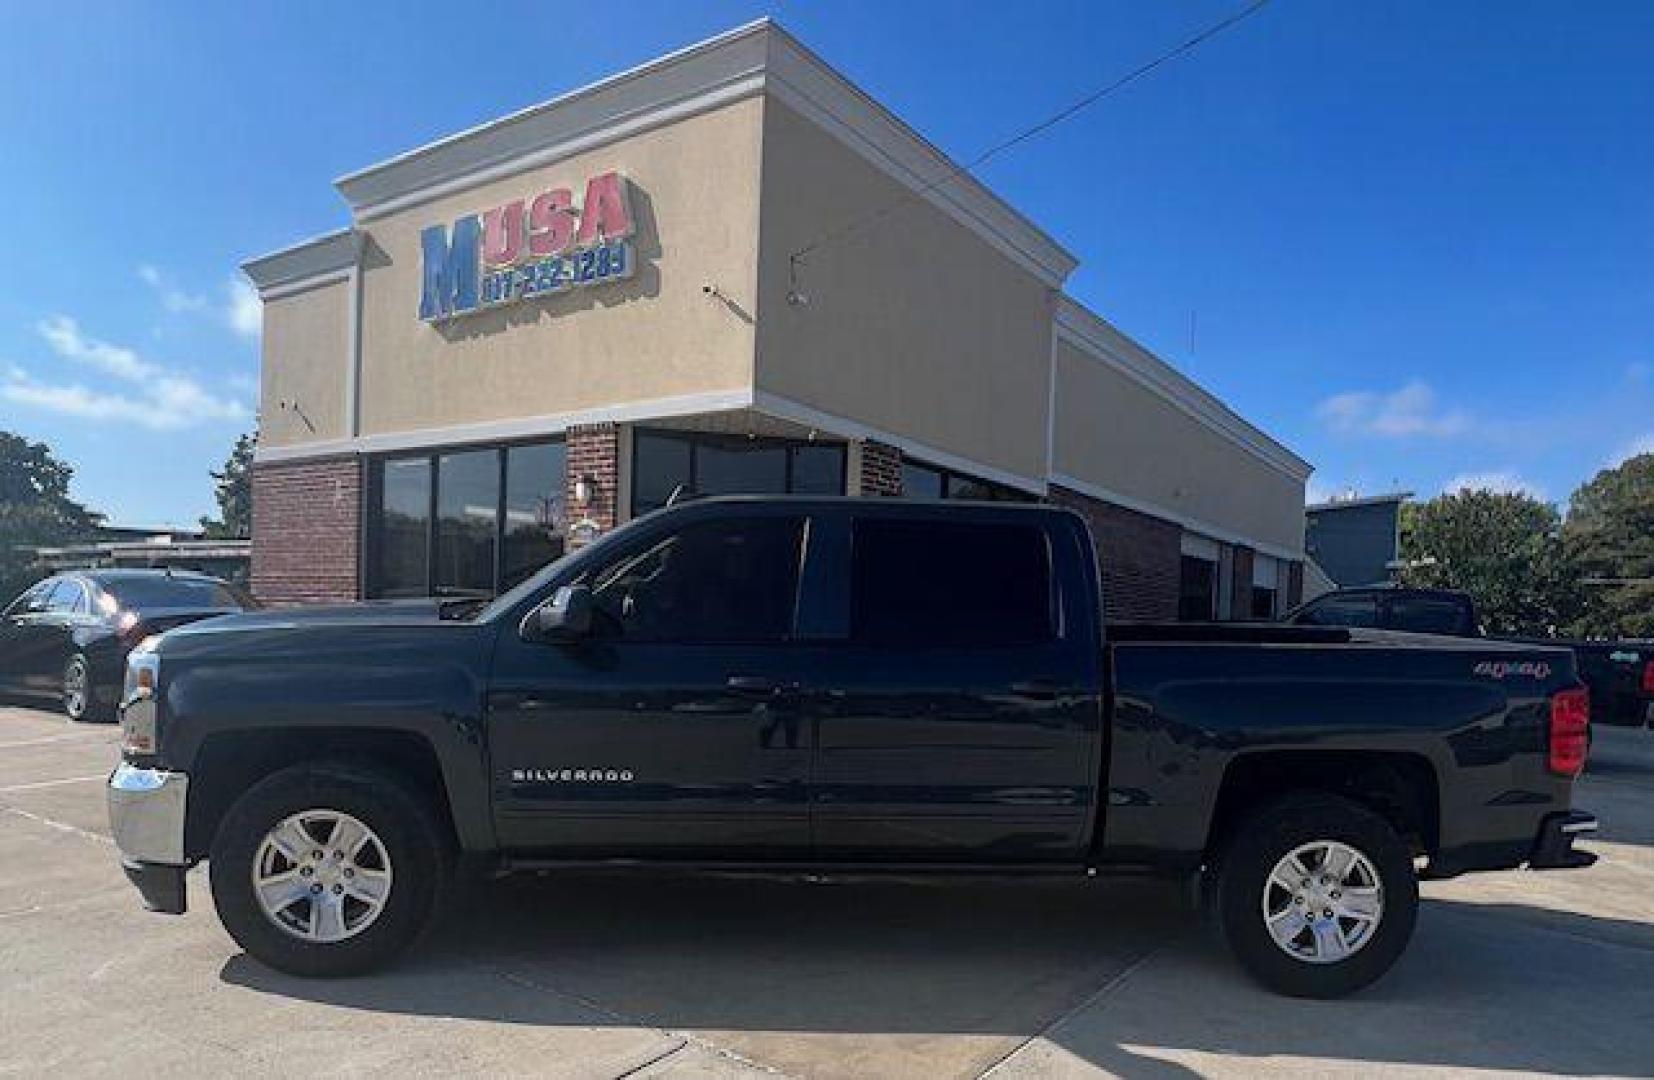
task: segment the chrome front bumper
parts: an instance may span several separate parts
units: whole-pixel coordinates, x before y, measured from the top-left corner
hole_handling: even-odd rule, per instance
[[[188,776],[182,773],[138,768],[122,763],[108,779],[107,795],[111,829],[125,873],[142,894],[147,908],[175,914],[184,911],[185,832]]]

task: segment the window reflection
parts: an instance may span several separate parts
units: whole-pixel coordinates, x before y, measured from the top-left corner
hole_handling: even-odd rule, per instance
[[[507,452],[507,470],[504,535],[500,591],[511,587],[564,553],[567,523],[565,511],[565,448],[561,443],[511,447]]]
[[[675,491],[696,496],[727,494],[843,494],[846,453],[844,445],[690,432],[638,431],[634,436],[632,513],[637,516],[665,505]]]
[[[428,567],[431,465],[427,457],[388,460],[381,463],[380,508],[376,525],[377,554],[376,595],[388,597],[423,596],[428,590]]]
[[[475,450],[442,455],[438,460],[438,517],[435,589],[438,593],[491,593],[494,582],[495,539],[499,504],[499,455],[497,450]]]
[[[565,448],[559,441],[380,459],[371,464],[368,518],[367,595],[386,598],[448,594],[494,594],[514,585],[563,553],[567,524],[564,508]]]

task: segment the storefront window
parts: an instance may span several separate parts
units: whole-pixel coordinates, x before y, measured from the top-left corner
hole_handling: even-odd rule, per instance
[[[676,490],[691,496],[730,494],[840,494],[844,492],[846,455],[843,445],[687,432],[639,431],[634,434],[632,509],[634,517],[665,505]]]
[[[500,463],[498,450],[471,450],[438,457],[438,513],[435,591],[439,594],[492,593],[494,584],[499,508]]]
[[[792,468],[789,491],[799,494],[838,495],[845,492],[845,451],[841,446],[819,445],[801,445],[791,448]]]
[[[632,491],[632,512],[634,516],[666,505],[678,487],[690,488],[693,472],[693,445],[689,439],[656,435],[639,431],[634,436],[634,465]]]
[[[511,586],[562,554],[566,523],[562,512],[566,452],[561,441],[470,449],[439,454],[380,459],[371,465],[368,516],[367,595],[388,598],[433,595],[493,594]]]
[[[500,589],[508,589],[564,553],[567,522],[565,512],[565,449],[561,442],[511,447],[507,449],[504,537]]]
[[[904,460],[902,465],[903,497],[915,499],[948,499],[990,501],[1032,501],[1032,496],[1019,490],[964,474],[926,465],[914,460]]]
[[[1181,561],[1179,604],[1179,619],[1183,621],[1209,621],[1216,618],[1216,587],[1218,579],[1218,564],[1209,560],[1183,554]]]
[[[905,459],[902,463],[902,494],[904,498],[921,499],[940,499],[945,497],[945,474],[941,471]]]
[[[380,504],[376,518],[376,556],[375,595],[387,597],[423,596],[428,590],[430,502],[432,469],[429,457],[388,460],[380,463]]]
[[[702,442],[695,447],[696,469],[695,486],[698,493],[705,495],[728,494],[778,494],[787,492],[786,480],[788,449],[785,445],[752,440]]]

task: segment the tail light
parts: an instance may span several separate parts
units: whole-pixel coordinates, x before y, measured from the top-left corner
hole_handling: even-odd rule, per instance
[[[130,610],[124,610],[115,618],[115,625],[118,635],[123,642],[128,644],[142,640],[147,635],[148,631],[143,625],[139,614]]]
[[[1549,770],[1556,774],[1571,777],[1578,776],[1585,766],[1589,742],[1590,704],[1588,691],[1582,687],[1559,691],[1552,698],[1549,737]]]
[[[1644,695],[1654,696],[1654,660],[1649,660],[1643,667],[1641,679],[1641,690]]]

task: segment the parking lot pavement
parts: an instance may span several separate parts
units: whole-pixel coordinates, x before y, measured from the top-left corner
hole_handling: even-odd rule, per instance
[[[156,1075],[499,1075],[601,1077],[1210,1075],[1399,1076],[1502,1073],[1654,1075],[1654,733],[1603,730],[1577,801],[1605,816],[1600,863],[1586,872],[1493,874],[1427,885],[1416,941],[1395,972],[1373,989],[1343,1002],[1288,1001],[1258,990],[1190,923],[1170,890],[1146,884],[795,883],[753,879],[573,879],[513,881],[476,889],[416,955],[390,972],[354,980],[302,981],[273,973],[245,957],[216,924],[201,869],[191,874],[192,911],[181,919],[145,913],[117,869],[104,818],[101,781],[116,757],[113,728],[73,726],[43,711],[0,707],[0,713],[0,1075],[127,1075],[136,1061]]]

